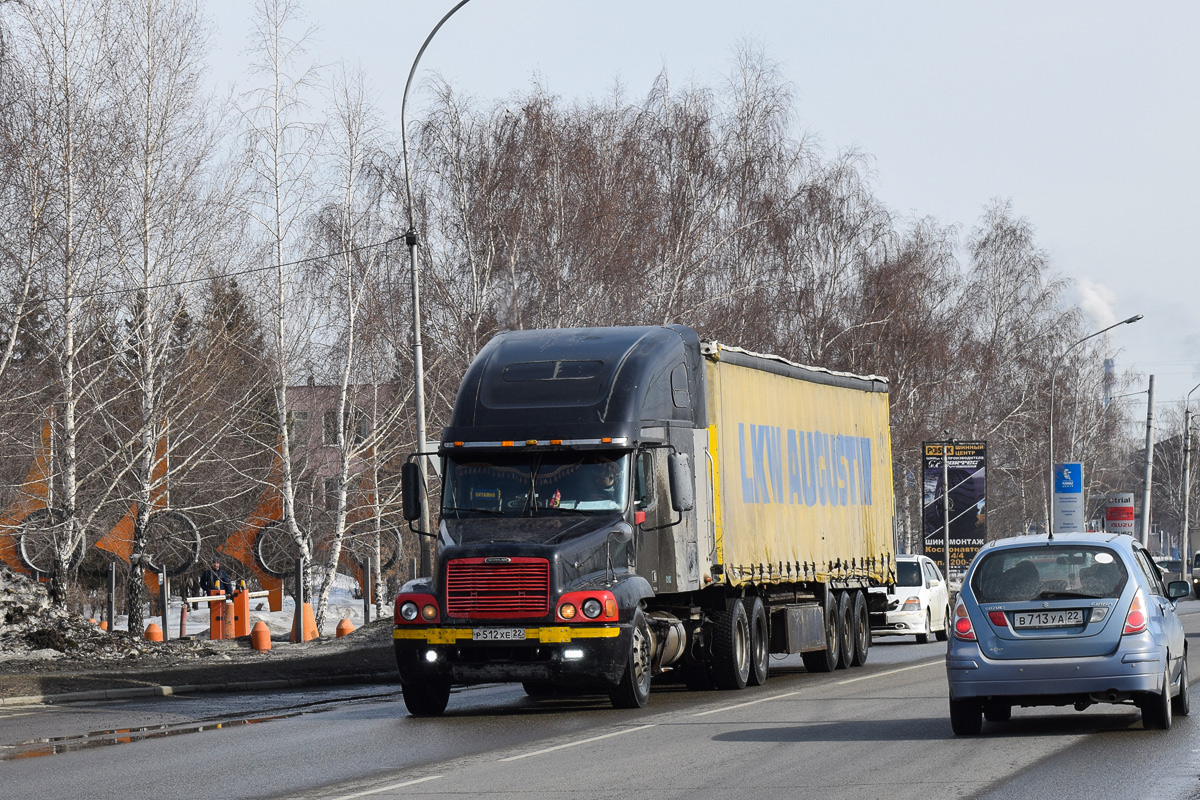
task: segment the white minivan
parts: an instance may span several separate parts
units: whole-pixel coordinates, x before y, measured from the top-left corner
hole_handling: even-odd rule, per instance
[[[935,562],[926,556],[916,555],[898,555],[896,559],[896,584],[891,587],[872,590],[887,592],[886,622],[881,626],[872,628],[872,637],[895,635],[915,635],[917,643],[927,643],[932,635],[939,641],[946,641],[949,628],[950,610],[947,583]]]

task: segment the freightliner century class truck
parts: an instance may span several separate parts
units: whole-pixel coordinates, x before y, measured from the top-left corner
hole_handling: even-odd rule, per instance
[[[394,601],[394,644],[405,704],[414,716],[443,713],[453,685],[520,681],[531,696],[574,690],[607,693],[616,708],[645,706],[653,677],[672,670],[691,687],[739,688],[766,681],[770,654],[799,653],[811,672],[861,665],[868,655],[873,597],[866,589],[894,581],[892,478],[886,379],[830,372],[701,340],[683,325],[512,331],[495,336],[470,364],[438,447],[443,478],[433,577],[408,582]],[[413,524],[426,501],[418,465],[411,459],[403,471],[404,515]]]

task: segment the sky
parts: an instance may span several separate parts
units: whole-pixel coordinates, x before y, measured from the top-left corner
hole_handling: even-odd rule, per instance
[[[968,233],[992,199],[1005,199],[1032,224],[1055,272],[1075,284],[1068,299],[1085,311],[1089,333],[1138,313],[1145,319],[1105,336],[1118,369],[1138,372],[1133,389],[1145,389],[1153,373],[1157,407],[1179,403],[1200,380],[1200,316],[1191,311],[1200,294],[1200,251],[1193,239],[1200,182],[1200,2],[1008,1],[1001,3],[941,2],[641,0],[470,0],[439,29],[421,58],[406,116],[419,119],[429,76],[440,75],[461,92],[486,102],[527,91],[536,81],[564,99],[604,98],[619,80],[632,100],[640,100],[663,69],[674,82],[717,86],[731,70],[735,49],[750,42],[779,64],[795,95],[796,135],[815,136],[828,156],[851,147],[872,156],[875,195],[898,215],[934,218]],[[453,0],[306,0],[306,22],[316,29],[309,49],[314,61],[363,69],[383,116],[398,132],[404,84],[421,45],[453,4]],[[250,3],[246,0],[208,0],[203,4],[214,25],[212,64],[215,84],[249,86],[246,49]]]

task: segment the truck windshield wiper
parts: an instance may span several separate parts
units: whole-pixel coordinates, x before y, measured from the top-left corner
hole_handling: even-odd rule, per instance
[[[480,513],[498,517],[502,515],[501,511],[493,509],[469,507],[465,508],[451,507],[441,509],[443,514],[452,513]]]

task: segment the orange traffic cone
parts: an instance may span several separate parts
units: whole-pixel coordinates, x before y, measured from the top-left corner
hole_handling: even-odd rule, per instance
[[[156,642],[163,642],[163,636],[161,628],[158,623],[150,623],[145,630],[144,637],[147,641]]]
[[[337,625],[335,631],[335,638],[340,638],[354,631],[355,628],[352,622],[347,618],[342,618]]]
[[[251,645],[254,650],[261,651],[271,650],[271,640],[269,628],[264,622],[260,620],[253,627],[250,634]]]

